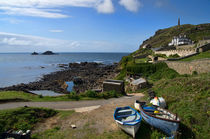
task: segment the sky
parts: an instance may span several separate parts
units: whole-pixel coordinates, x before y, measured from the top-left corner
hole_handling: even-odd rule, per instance
[[[32,51],[42,52],[48,50],[56,52],[131,52],[137,50],[142,42],[152,36],[157,30],[177,25],[179,16],[181,20],[181,24],[193,24],[210,23],[210,0],[0,0],[0,52],[34,52]]]

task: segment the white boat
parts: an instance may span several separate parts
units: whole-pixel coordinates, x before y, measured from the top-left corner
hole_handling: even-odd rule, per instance
[[[117,107],[114,114],[114,119],[118,126],[127,133],[133,136],[134,139],[136,134],[136,133],[138,130],[139,129],[142,118],[140,114],[134,109],[128,106],[124,107]]]

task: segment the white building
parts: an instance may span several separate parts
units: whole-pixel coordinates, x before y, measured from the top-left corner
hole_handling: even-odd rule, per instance
[[[173,37],[173,38],[171,42],[172,43],[167,44],[170,46],[173,46],[186,45],[192,44],[192,41],[185,36],[187,35],[180,35],[177,37],[178,36]]]

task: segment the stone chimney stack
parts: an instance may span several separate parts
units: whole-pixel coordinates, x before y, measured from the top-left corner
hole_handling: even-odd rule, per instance
[[[178,18],[178,26],[180,26],[180,18]]]

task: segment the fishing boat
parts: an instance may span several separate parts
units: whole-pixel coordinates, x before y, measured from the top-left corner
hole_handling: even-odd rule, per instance
[[[139,129],[142,117],[141,116],[136,110],[128,106],[124,107],[117,107],[115,110],[114,115],[114,119],[118,126],[127,133],[133,136],[134,139],[135,137],[135,135],[138,130]]]
[[[152,126],[157,128],[161,130],[171,137],[174,137],[179,126],[180,122],[180,118],[175,114],[167,110],[160,107],[154,106],[150,106],[144,105],[147,103],[143,102],[135,101],[134,106],[139,108],[142,117],[146,122]]]

